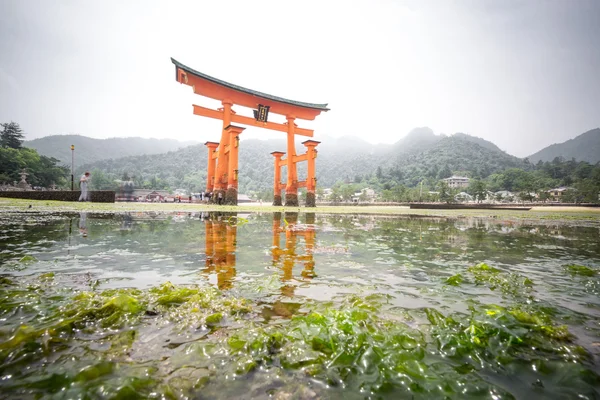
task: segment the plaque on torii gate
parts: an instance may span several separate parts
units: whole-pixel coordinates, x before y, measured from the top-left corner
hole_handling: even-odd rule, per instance
[[[273,152],[275,169],[274,186],[274,205],[282,205],[281,191],[285,189],[285,206],[298,206],[298,188],[303,187],[307,189],[306,207],[315,207],[316,174],[315,167],[316,147],[320,142],[312,140],[302,142],[307,149],[305,154],[295,154],[295,135],[313,137],[313,130],[298,127],[295,123],[295,119],[314,120],[322,111],[328,111],[327,104],[308,103],[290,100],[245,88],[217,79],[197,71],[171,58],[176,70],[176,79],[179,83],[191,86],[195,94],[220,101],[223,107],[215,110],[193,104],[193,111],[195,115],[223,120],[223,128],[220,142],[205,142],[208,149],[208,158],[206,191],[212,193],[211,201],[215,202],[219,199],[224,199],[224,204],[237,205],[239,136],[245,128],[232,124],[238,124],[285,132],[287,133],[287,155],[283,152]],[[297,168],[296,163],[307,160],[308,168],[306,181],[298,181]],[[237,114],[232,108],[235,105],[251,108],[254,112],[254,118]],[[268,121],[268,114],[282,114],[286,119],[287,123],[277,123]],[[287,168],[287,179],[285,183],[280,182],[282,165]]]

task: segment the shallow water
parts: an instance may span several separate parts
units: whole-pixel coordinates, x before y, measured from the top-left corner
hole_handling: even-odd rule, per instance
[[[65,214],[0,214],[0,276],[5,277],[0,287],[0,398],[197,398],[332,398],[465,397],[483,398],[600,396],[600,276],[600,224],[483,219],[318,215],[308,213],[244,214],[195,213]]]

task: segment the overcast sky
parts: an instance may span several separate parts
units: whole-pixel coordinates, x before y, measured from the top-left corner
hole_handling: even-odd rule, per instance
[[[285,98],[316,103],[329,103],[331,110],[311,122],[297,121],[300,127],[315,128],[315,137],[353,135],[375,143],[394,143],[415,127],[429,126],[437,133],[463,132],[488,139],[513,155],[526,156],[552,143],[561,142],[600,125],[600,0],[520,1],[393,1],[389,0],[339,1],[234,1],[0,0],[0,122],[19,121],[28,139],[57,134],[75,133],[97,138],[134,136],[218,142],[222,122],[192,115],[192,103],[218,108],[219,103],[193,95],[191,87],[177,83],[171,57],[204,73],[229,82]],[[243,137],[278,137],[283,133],[248,127]],[[237,112],[251,116],[251,111],[238,108]]]

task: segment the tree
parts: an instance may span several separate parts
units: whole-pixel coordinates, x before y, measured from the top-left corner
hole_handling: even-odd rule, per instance
[[[469,186],[469,191],[472,196],[478,201],[476,202],[480,202],[486,198],[486,187],[485,182],[482,181],[478,179],[473,179],[475,180],[472,180]]]
[[[323,200],[325,196],[325,193],[323,188],[319,186],[316,189],[316,196],[318,200]]]
[[[359,201],[362,202],[366,202],[368,199],[366,192],[366,189],[363,189],[359,197]]]
[[[443,179],[448,178],[452,176],[452,172],[448,166],[449,165],[445,165],[443,169],[439,171],[438,176],[439,179]]]
[[[0,147],[0,183],[4,182],[11,183],[20,179],[20,173],[22,169],[26,169],[29,174],[27,181],[34,186],[41,186],[50,187],[53,183],[60,186],[66,184],[65,177],[69,170],[65,167],[57,164],[59,160],[39,155],[36,150],[28,148],[21,148],[17,149]]]
[[[0,124],[4,128],[0,134],[0,143],[2,147],[7,148],[19,149],[22,147],[22,143],[24,139],[24,135],[18,123],[12,122],[8,123],[4,123]]]
[[[439,195],[440,201],[448,203],[452,200],[452,194],[450,189],[446,181],[441,180],[438,185]]]
[[[540,190],[538,193],[538,199],[543,202],[546,202],[550,197],[550,195],[547,190]]]
[[[351,201],[353,196],[355,192],[354,185],[348,184],[347,185],[343,185],[341,188],[341,192],[340,193],[344,201]]]

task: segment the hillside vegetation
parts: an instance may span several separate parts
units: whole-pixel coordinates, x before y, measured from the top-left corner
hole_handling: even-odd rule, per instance
[[[355,137],[330,138],[324,137],[316,138],[322,142],[318,147],[317,168],[318,188],[333,187],[337,199],[349,199],[355,192],[368,187],[376,190],[386,200],[408,201],[428,198],[428,192],[440,190],[439,181],[452,175],[462,175],[471,177],[480,194],[486,188],[493,191],[506,190],[521,193],[526,198],[533,192],[543,191],[558,186],[574,186],[588,200],[593,199],[598,182],[598,165],[557,158],[550,162],[534,164],[501,151],[495,144],[480,138],[461,133],[450,135],[436,135],[431,129],[424,127],[415,129],[394,144],[386,145],[374,145]],[[86,170],[92,171],[93,187],[97,189],[115,189],[119,181],[132,179],[138,188],[174,190],[183,189],[192,192],[204,191],[206,183],[207,150],[204,145],[194,145],[158,154],[133,155],[119,158],[112,158],[111,150],[118,139],[106,139],[105,144],[114,143],[95,149],[95,156],[106,158],[77,167],[77,175]],[[239,191],[266,200],[272,200],[273,164],[272,151],[285,151],[286,143],[283,138],[267,140],[250,139],[241,141],[239,164]],[[299,176],[302,180],[306,174],[306,164],[299,164]],[[296,145],[298,154],[305,151],[298,138]],[[85,149],[79,149],[82,158],[86,158]],[[281,179],[285,180],[285,167]]]
[[[367,182],[375,188],[397,185],[414,186],[424,180],[433,182],[456,173],[483,178],[508,168],[530,168],[522,160],[501,151],[492,143],[469,135],[457,134],[452,136],[436,135],[428,128],[419,128],[392,145],[373,145],[359,138],[325,138],[318,147],[317,174],[320,187],[330,187],[339,182],[344,183]],[[202,145],[196,145],[160,154],[135,156],[102,160],[80,166],[79,172],[92,169],[96,185],[111,186],[115,180],[132,177],[137,187],[172,189],[180,188],[196,192],[204,190],[206,179],[207,149]],[[269,153],[286,149],[285,139],[258,140],[250,139],[241,141],[239,158],[240,174],[239,181],[241,193],[270,191],[273,183],[273,158]],[[300,179],[305,175],[305,165],[301,164],[299,170]],[[304,148],[298,139],[296,152],[303,152]]]
[[[557,157],[567,160],[574,159],[578,161],[585,161],[594,164],[600,161],[600,128],[596,128],[567,141],[549,146],[533,154],[528,157],[532,163],[536,163],[540,161],[552,161]]]
[[[20,182],[23,170],[27,175],[25,181],[34,186],[50,187],[54,184],[60,187],[68,184],[67,179],[68,169],[59,165],[59,161],[51,157],[39,154],[36,150],[22,147],[24,133],[18,123],[12,121],[8,123],[0,123],[1,130],[0,131],[0,184],[7,184],[11,185]]]

